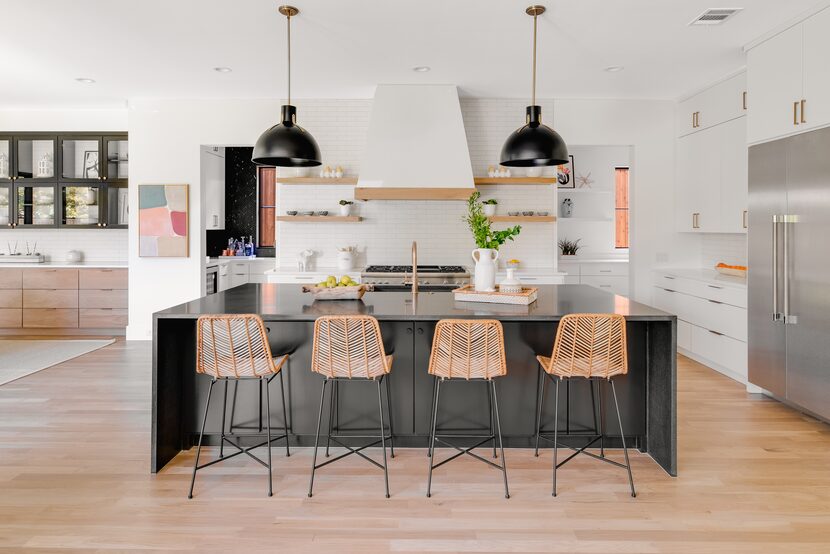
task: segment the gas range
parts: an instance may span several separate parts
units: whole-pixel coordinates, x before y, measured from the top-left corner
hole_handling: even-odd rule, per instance
[[[428,291],[439,291],[452,290],[468,283],[471,275],[468,270],[462,266],[450,265],[418,265],[417,269],[419,290]],[[374,285],[374,289],[378,291],[403,290],[411,290],[412,282],[412,265],[369,265],[361,274],[361,282]]]

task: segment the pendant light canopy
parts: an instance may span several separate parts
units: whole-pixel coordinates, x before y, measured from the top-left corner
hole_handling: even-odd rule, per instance
[[[500,164],[504,166],[517,167],[552,166],[564,164],[569,162],[567,145],[559,134],[549,127],[541,123],[541,107],[536,104],[536,81],[537,17],[545,12],[545,6],[534,5],[527,8],[525,12],[533,17],[533,53],[532,104],[526,108],[526,123],[510,135],[502,148]]]
[[[286,17],[287,27],[288,89],[288,103],[281,106],[281,122],[262,133],[254,146],[252,159],[253,163],[266,166],[289,167],[311,167],[321,165],[321,153],[316,141],[308,131],[296,124],[296,107],[291,104],[291,37],[290,30],[291,18],[299,13],[298,9],[292,6],[280,6],[277,11]]]

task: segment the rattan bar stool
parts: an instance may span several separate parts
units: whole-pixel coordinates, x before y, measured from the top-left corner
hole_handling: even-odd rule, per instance
[[[393,356],[385,354],[380,328],[377,320],[370,316],[324,316],[315,320],[311,366],[311,370],[324,376],[322,387],[308,497],[312,496],[316,470],[351,455],[356,454],[384,471],[386,498],[390,498],[386,449],[387,439],[391,446],[391,454],[394,459],[394,447],[392,440],[391,402],[388,375],[391,371]],[[335,387],[339,396],[341,384],[359,381],[377,383],[377,388],[380,431],[379,435],[333,434],[330,420],[327,436],[326,457],[331,441],[348,450],[347,452],[318,464],[317,460],[326,390],[331,382],[329,420],[334,413]],[[383,451],[383,465],[361,452],[380,443]],[[349,438],[376,439],[371,443],[355,448],[347,445],[341,441]],[[388,436],[384,418],[383,385],[386,381],[386,409],[389,416]]]
[[[583,454],[627,470],[632,498],[636,495],[613,378],[628,373],[627,346],[625,320],[623,316],[614,314],[569,314],[562,318],[558,327],[551,357],[537,356],[541,371],[556,384],[553,439],[541,431],[540,424],[546,379],[539,396],[536,435],[537,447],[539,438],[551,441],[553,445],[553,496],[557,496],[557,469],[578,455]],[[588,443],[580,448],[559,444],[558,437],[559,382],[578,378],[586,379],[597,383],[601,390],[603,383],[609,383],[613,395],[625,458],[625,465],[607,458],[603,446],[599,456],[586,450],[598,441],[603,441],[605,436],[604,413],[600,418],[600,431],[595,435],[588,435]],[[558,450],[560,446],[574,450],[572,454],[558,463]],[[591,389],[593,401],[593,384]]]
[[[197,374],[204,374],[212,377],[200,432],[188,498],[192,498],[196,471],[242,454],[247,455],[268,469],[268,495],[272,497],[271,452],[271,442],[286,439],[286,455],[290,454],[288,444],[288,425],[282,369],[288,358],[288,354],[273,358],[268,341],[266,329],[261,318],[253,314],[234,314],[230,315],[210,315],[200,316],[197,321]],[[266,396],[266,426],[265,441],[245,448],[228,437],[225,428],[225,415],[227,411],[227,387],[230,380],[257,380],[264,385]],[[200,466],[201,449],[213,388],[218,381],[224,381],[224,399],[222,413],[222,425],[220,441],[220,457]],[[284,434],[275,437],[271,437],[271,424],[269,382],[278,374],[280,378],[284,425]],[[263,446],[267,446],[267,464],[250,451]],[[225,442],[234,447],[237,451],[227,456],[223,455]],[[263,433],[233,434],[237,439],[251,436],[262,437]]]
[[[429,374],[435,376],[436,382],[434,389],[429,447],[429,473],[426,496],[430,497],[433,470],[465,454],[481,461],[503,472],[505,498],[509,498],[508,482],[501,431],[496,390],[494,378],[506,375],[505,349],[502,324],[496,320],[440,320],[436,326],[428,369]],[[437,432],[437,422],[441,385],[447,381],[481,381],[487,384],[491,410],[491,427],[488,435],[450,434]],[[477,454],[472,451],[491,440],[494,444],[494,454],[496,437],[501,455],[501,466]],[[459,452],[436,464],[435,442],[454,448]],[[444,439],[452,438],[479,438],[479,442],[465,449]],[[492,421],[495,422],[496,434],[492,428]]]

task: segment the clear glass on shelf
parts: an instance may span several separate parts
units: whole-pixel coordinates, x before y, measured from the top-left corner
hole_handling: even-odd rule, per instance
[[[99,142],[97,139],[66,139],[61,141],[62,147],[61,158],[62,162],[61,171],[61,177],[68,179],[91,179],[98,180],[100,175]]]
[[[108,226],[128,226],[128,189],[125,187],[118,187],[108,186],[107,209],[107,222]]]
[[[11,164],[12,160],[11,155],[11,141],[7,139],[0,139],[0,179],[10,179],[11,175]]]
[[[63,199],[62,197],[63,210],[61,224],[69,226],[86,226],[97,225],[100,220],[100,215],[101,197],[99,188],[96,186],[63,186],[62,191]]]
[[[52,186],[25,186],[21,185],[17,187],[17,225],[54,225],[55,221],[55,188]]]
[[[11,186],[8,185],[0,187],[0,226],[6,227],[10,222],[10,212],[11,190]]]
[[[128,140],[106,140],[107,171],[107,176],[108,180],[127,180],[129,172],[128,169],[129,165],[128,150]]]
[[[16,141],[17,143],[17,154],[16,177],[21,178],[49,179],[55,177],[54,143],[54,139],[20,139]]]

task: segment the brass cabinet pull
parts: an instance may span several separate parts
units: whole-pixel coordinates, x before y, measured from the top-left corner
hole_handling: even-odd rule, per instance
[[[723,336],[724,334],[713,330],[709,330],[707,329],[708,332],[717,336]]]
[[[748,229],[748,224],[747,220],[748,210],[744,210],[742,214],[742,225],[744,229]]]
[[[695,128],[696,128],[696,112],[693,112],[692,115],[692,127]]]
[[[798,117],[798,112],[799,102],[797,101],[793,103],[793,121],[794,125],[798,125],[799,124]]]
[[[800,119],[800,123],[806,123],[805,112],[806,99],[802,99],[800,102],[800,111],[801,115]]]
[[[743,91],[742,96],[742,108],[743,110],[747,110],[747,91]]]
[[[700,214],[696,212],[692,214],[692,228],[694,229],[698,229],[699,227],[699,216]]]

